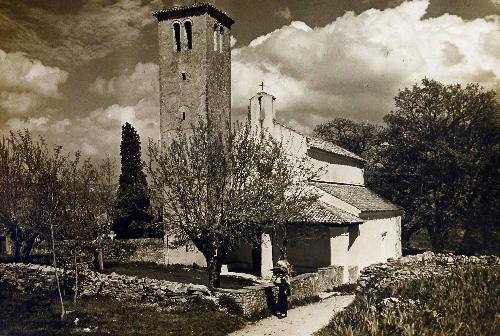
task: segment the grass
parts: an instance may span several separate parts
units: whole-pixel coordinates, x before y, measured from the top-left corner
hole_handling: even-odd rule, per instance
[[[159,265],[154,263],[140,262],[131,262],[129,263],[109,263],[105,265],[105,273],[109,274],[113,272],[118,274],[156,279],[161,280],[166,280],[176,282],[206,285],[208,281],[207,273],[205,269],[200,267],[188,267],[181,265]],[[237,289],[254,284],[251,280],[241,279],[232,277],[222,276],[221,279],[221,287],[228,289]]]
[[[35,335],[39,336],[50,335],[156,335],[166,336],[171,335],[189,335],[212,336],[225,335],[242,327],[245,321],[241,318],[218,310],[213,303],[199,299],[188,302],[181,306],[159,311],[154,307],[148,307],[115,301],[105,298],[83,298],[75,305],[67,301],[67,310],[73,311],[61,322],[59,318],[59,305],[55,296],[26,293],[21,292],[10,286],[2,284],[0,288],[0,300],[2,307],[0,311],[0,335],[5,336]],[[77,317],[80,320],[77,327],[74,322]]]
[[[327,327],[318,332],[315,336],[336,335],[340,336],[391,335],[447,336],[456,335],[500,335],[500,321],[498,312],[500,305],[500,268],[497,264],[486,267],[470,265],[455,267],[450,275],[443,276],[438,274],[422,279],[409,279],[391,284],[383,289],[363,292],[358,294],[353,304],[334,318]]]

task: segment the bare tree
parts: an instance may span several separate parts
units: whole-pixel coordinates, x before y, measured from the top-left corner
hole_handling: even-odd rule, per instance
[[[162,205],[166,229],[175,238],[174,245],[179,246],[190,240],[206,258],[209,288],[220,287],[220,271],[224,260],[230,252],[242,242],[253,244],[260,242],[261,233],[274,227],[302,217],[305,209],[317,200],[317,196],[308,189],[308,181],[317,175],[305,158],[298,159],[287,156],[284,145],[279,141],[274,140],[267,136],[258,136],[251,131],[250,127],[239,125],[229,132],[209,126],[200,119],[188,132],[178,131],[170,144],[164,144],[163,149],[151,142],[148,147],[149,161],[147,168],[156,203]]]
[[[64,318],[65,312],[61,289],[61,280],[59,276],[59,267],[65,265],[58,262],[57,248],[66,260],[71,253],[76,264],[76,256],[81,250],[84,240],[89,240],[95,243],[96,249],[100,250],[100,241],[103,234],[108,232],[116,184],[114,176],[115,167],[109,158],[98,164],[93,163],[90,159],[82,160],[80,154],[76,153],[73,160],[62,153],[62,147],[56,146],[51,149],[42,138],[35,142],[28,131],[11,134],[0,142],[0,223],[10,234],[14,243],[16,259],[26,261],[36,240],[44,240],[50,243],[56,279],[61,306],[61,319]],[[75,243],[70,246],[71,251],[66,250],[66,244],[56,244],[56,240],[73,239]]]

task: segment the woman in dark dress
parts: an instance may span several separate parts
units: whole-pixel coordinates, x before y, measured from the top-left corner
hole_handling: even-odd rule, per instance
[[[290,296],[290,285],[286,275],[284,275],[277,279],[280,283],[277,283],[278,288],[278,292],[277,313],[278,317],[283,318],[287,316],[288,304],[288,296]]]
[[[290,271],[290,264],[285,260],[278,261],[277,266],[273,269],[274,273],[274,283],[278,288],[278,296],[276,314],[279,318],[283,318],[287,316],[288,304],[288,298],[291,294],[289,277]]]

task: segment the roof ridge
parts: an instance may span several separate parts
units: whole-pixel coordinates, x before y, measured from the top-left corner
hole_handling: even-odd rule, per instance
[[[318,148],[328,152],[332,153],[364,162],[367,161],[358,155],[334,143],[334,142],[322,139],[313,135],[309,135],[281,122],[280,122],[275,119],[273,122],[296,133],[305,137],[307,142],[310,140],[315,141],[322,142],[339,149],[342,153],[335,152],[324,148]]]
[[[359,187],[363,187],[369,189],[366,185],[362,184],[363,185],[359,184],[345,183],[340,182],[326,181],[321,181],[313,180],[312,183],[321,183],[328,184],[341,185],[352,186]]]

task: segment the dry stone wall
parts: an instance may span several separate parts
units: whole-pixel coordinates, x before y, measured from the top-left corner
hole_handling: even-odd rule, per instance
[[[291,302],[303,300],[309,298],[316,297],[319,293],[333,289],[342,284],[343,274],[343,266],[331,266],[322,268],[315,273],[310,273],[302,274],[292,278],[290,282],[291,292],[291,297],[289,298]],[[263,284],[239,289],[224,289],[218,290],[215,294],[223,301],[227,301],[231,300],[239,307],[244,315],[251,315],[267,309],[272,309],[273,302],[276,302],[277,294],[277,289],[271,284]]]
[[[108,275],[88,270],[79,271],[79,284],[78,289],[81,296],[107,296],[120,301],[128,301],[146,303],[158,303],[174,301],[190,296],[211,295],[206,286],[200,285],[179,283],[161,280],[120,275],[113,273]],[[54,292],[56,288],[55,277],[55,269],[49,266],[30,264],[14,264],[0,264],[0,283],[7,283],[23,291],[31,291]],[[62,271],[61,276],[63,286],[70,291],[74,291],[75,275],[74,271]]]
[[[233,290],[229,289],[221,289],[211,293],[206,286],[135,277],[115,274],[103,274],[87,269],[79,271],[78,288],[79,296],[106,296],[119,301],[128,301],[142,303],[172,303],[181,301],[193,296],[210,297],[215,300],[220,299],[221,303],[230,301],[237,306],[239,311],[247,316],[271,308],[277,297],[277,290],[272,284],[251,286]],[[23,291],[38,291],[54,293],[56,289],[55,270],[52,266],[29,264],[11,263],[13,264],[0,264],[0,283],[8,283]],[[339,266],[332,266],[319,269],[317,273],[302,274],[291,279],[291,302],[298,301],[316,296],[321,292],[330,290],[342,284],[343,268]],[[74,292],[75,274],[73,270],[60,270],[62,286],[69,292]]]
[[[454,268],[470,264],[489,266],[494,265],[500,265],[500,258],[496,256],[470,256],[447,254],[435,254],[432,252],[425,252],[421,254],[402,257],[384,264],[378,264],[372,265],[364,269],[359,279],[357,290],[362,291],[375,292],[381,289],[390,287],[392,285],[396,285],[410,279],[423,278],[433,276],[446,276],[452,273]]]
[[[150,262],[158,264],[165,264],[164,247],[164,242],[162,238],[145,238],[141,239],[118,239],[114,240],[108,239],[102,241],[101,245],[103,252],[104,262]],[[56,245],[56,250],[67,250],[71,251],[73,245],[78,244],[78,250],[89,258],[88,262],[92,264],[96,248],[90,241],[69,241],[59,242],[57,247]],[[50,247],[46,241],[34,247],[33,254],[46,255],[50,255]]]

